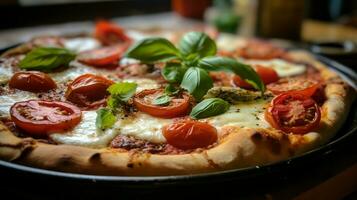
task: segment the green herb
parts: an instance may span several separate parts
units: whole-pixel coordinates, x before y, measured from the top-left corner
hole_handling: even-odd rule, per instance
[[[109,128],[113,126],[117,119],[115,115],[114,115],[110,109],[106,108],[102,108],[97,111],[96,123],[96,127],[102,129],[104,129]]]
[[[191,94],[195,97],[196,100],[200,100],[206,93],[209,89],[213,87],[213,82],[212,80],[206,71],[200,68],[196,67],[190,67],[186,72],[184,76],[180,86],[185,89]]]
[[[209,117],[219,115],[226,112],[229,109],[230,105],[229,103],[219,98],[209,98],[211,99],[206,99],[202,101],[193,108],[190,114],[191,117],[195,119],[200,119]]]
[[[121,101],[128,101],[135,93],[137,86],[137,84],[135,83],[126,82],[122,82],[120,83],[116,83],[112,85],[107,89],[111,95],[111,97],[112,97]]]
[[[180,52],[184,57],[188,57],[189,59],[190,60],[194,58],[202,58],[208,56],[212,56],[216,54],[217,48],[215,43],[210,37],[205,34],[201,32],[190,32],[186,34],[185,34],[180,41],[179,44],[178,49],[179,47]]]
[[[215,42],[208,36],[204,33],[198,32],[189,32],[182,37],[177,48],[166,39],[160,38],[145,39],[135,45],[128,50],[126,54],[127,57],[137,59],[143,62],[163,62],[175,59],[175,61],[173,62],[166,63],[166,65],[162,70],[162,76],[171,84],[180,84],[181,87],[193,95],[197,101],[201,100],[208,90],[213,87],[213,82],[208,73],[208,71],[222,71],[234,73],[240,76],[255,88],[260,90],[263,94],[265,87],[258,75],[249,65],[242,64],[232,59],[214,56],[216,54],[217,48]],[[171,85],[169,89],[173,89]]]
[[[155,105],[157,105],[164,106],[169,104],[171,100],[171,98],[166,94],[164,94],[156,98],[151,102]]]
[[[247,65],[240,63],[233,59],[229,58],[214,56],[210,57],[207,57],[200,60],[198,64],[199,67],[208,71],[222,71],[234,73],[239,76],[254,87],[255,88],[263,92],[265,90],[265,86],[256,72],[248,65]]]
[[[174,85],[170,84],[168,84],[165,88],[164,93],[170,96],[171,95],[175,95],[179,93],[180,91],[180,89],[175,87]]]
[[[187,69],[183,67],[182,67],[180,63],[167,63],[165,67],[162,69],[161,73],[162,75],[168,82],[173,83],[180,83],[182,80],[183,76],[185,73]]]
[[[64,66],[68,65],[70,61],[74,60],[76,55],[72,52],[66,49],[62,48],[61,48],[40,47],[32,50],[28,53],[24,59],[20,61],[19,66],[19,67],[23,69],[40,70],[50,70],[56,68],[60,66]]]
[[[179,53],[175,46],[169,41],[167,39],[161,38],[147,38],[149,39],[145,39],[138,42],[133,46],[126,52],[126,57],[134,58],[146,63],[161,61],[163,62],[178,58],[179,57]]]
[[[122,108],[126,103],[135,93],[137,87],[137,83],[122,82],[120,83],[116,83],[112,85],[107,89],[111,95],[110,96],[107,101],[107,108],[103,108],[97,111],[96,123],[96,127],[102,129],[110,128],[115,122],[117,119],[116,115],[120,111],[122,111]]]

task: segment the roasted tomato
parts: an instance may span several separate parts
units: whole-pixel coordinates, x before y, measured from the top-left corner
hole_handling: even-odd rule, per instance
[[[163,134],[166,139],[168,144],[181,149],[186,149],[203,148],[209,146],[217,141],[217,131],[215,127],[206,123],[193,120],[181,120],[183,121],[178,121],[168,125],[164,126],[162,130]]]
[[[320,122],[321,117],[320,108],[312,98],[306,96],[302,93],[296,92],[288,92],[279,95],[272,100],[270,107],[266,110],[265,115],[265,119],[270,123],[272,127],[283,131],[287,133],[302,134],[308,133],[318,127]]]
[[[299,93],[301,93],[305,96],[310,97],[314,94],[319,87],[320,86],[318,82],[314,80],[298,77],[296,78],[284,78],[274,83],[269,84],[267,85],[267,89],[271,91],[273,94],[277,95],[285,92],[292,91],[299,91]]]
[[[12,121],[19,127],[24,130],[29,134],[36,136],[45,136],[52,133],[64,132],[75,127],[79,123],[81,119],[81,112],[79,108],[71,104],[63,102],[54,101],[50,101],[30,100],[31,101],[16,102],[10,109],[10,113]]]
[[[96,22],[95,30],[95,34],[94,32],[95,37],[105,45],[110,45],[120,43],[127,42],[131,43],[132,39],[126,35],[123,29],[119,26],[113,23],[103,20]]]
[[[283,58],[287,57],[285,52],[282,48],[274,46],[274,45],[268,42],[261,41],[257,40],[251,40],[253,41],[249,41],[245,47],[238,50],[238,55],[244,58],[249,59],[256,59],[265,60],[277,58]]]
[[[49,90],[57,88],[56,84],[52,79],[51,77],[44,73],[36,71],[28,71],[24,72],[18,72],[13,75],[9,82],[9,87],[14,88],[21,90],[33,92],[45,92]]]
[[[265,85],[266,84],[267,84],[275,82],[279,80],[279,77],[277,73],[274,69],[257,65],[256,67],[255,65],[255,70]],[[248,89],[252,89],[253,87],[245,81],[238,76],[237,75],[233,77],[233,81],[234,85],[244,88]]]
[[[71,83],[69,85],[65,94],[66,99],[71,102],[83,108],[90,108],[88,109],[96,108],[106,103],[106,98],[108,94],[107,89],[110,85],[114,84],[114,82],[101,76],[90,74],[85,74],[78,77]]]
[[[140,92],[134,96],[134,104],[138,110],[146,113],[156,117],[165,118],[173,118],[183,116],[187,114],[190,108],[190,104],[189,97],[187,94],[183,93],[181,97],[172,97],[171,101],[166,105],[162,106],[153,104],[153,100],[163,94],[163,90],[161,89],[147,89],[149,90],[144,90]]]
[[[123,45],[118,45],[109,47],[105,47],[98,49],[90,50],[82,52],[78,55],[77,59],[78,61],[88,65],[99,67],[109,67],[118,66],[119,59],[120,59],[125,51],[128,47],[128,45],[126,44],[121,44]]]

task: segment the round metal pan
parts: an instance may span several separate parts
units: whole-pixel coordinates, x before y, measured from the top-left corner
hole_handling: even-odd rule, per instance
[[[223,183],[233,182],[236,186],[244,184],[245,186],[250,185],[264,184],[268,180],[286,179],[292,176],[296,177],[300,175],[302,169],[306,169],[306,166],[318,166],[318,163],[322,163],[327,160],[333,159],[334,153],[354,144],[356,142],[357,122],[357,107],[355,102],[352,106],[347,120],[337,135],[328,143],[303,154],[291,158],[287,160],[268,164],[261,166],[256,166],[216,172],[190,175],[166,176],[151,176],[147,177],[141,176],[105,176],[78,174],[61,172],[35,168],[21,165],[4,161],[0,161],[0,173],[3,179],[19,180],[28,186],[35,180],[39,183],[41,182],[45,185],[51,183],[60,184],[64,187],[80,186],[85,187],[95,186],[97,192],[102,186],[107,190],[110,188],[125,188],[125,191],[129,191],[134,188],[141,188],[140,192],[146,191],[146,189],[152,190],[166,188],[176,188],[180,186],[201,186],[207,184],[219,185]],[[357,88],[357,75],[350,69],[334,61],[324,57],[316,55],[316,58],[341,75],[345,81],[355,89]]]

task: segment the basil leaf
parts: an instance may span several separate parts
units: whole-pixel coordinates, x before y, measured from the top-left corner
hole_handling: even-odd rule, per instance
[[[261,91],[262,92],[266,91],[265,90],[265,86],[259,76],[255,71],[255,70],[248,65],[243,64],[233,59],[229,58],[221,57],[217,56],[213,56],[211,57],[207,57],[200,60],[198,64],[199,67],[208,71],[222,71],[234,73],[239,76],[256,89]]]
[[[126,82],[122,82],[120,83],[116,83],[112,85],[107,89],[111,95],[111,97],[119,100],[124,102],[129,100],[135,93],[137,86],[137,84],[135,83]],[[114,105],[114,100],[112,100],[108,99],[113,102],[110,103]]]
[[[179,93],[180,89],[175,87],[174,85],[170,84],[168,84],[165,88],[164,93],[168,95],[177,95],[175,94]]]
[[[206,93],[209,89],[213,87],[213,82],[212,80],[206,71],[200,68],[196,67],[190,67],[186,72],[181,83],[181,87],[185,89],[191,94],[195,97],[196,100],[200,100]]]
[[[202,58],[208,56],[212,56],[216,54],[217,48],[215,42],[208,36],[204,33],[200,32],[190,32],[186,34],[181,38],[178,48],[181,51],[179,52],[189,60],[193,60],[198,57],[198,58]]]
[[[102,108],[97,111],[96,123],[96,127],[100,129],[104,129],[109,128],[113,126],[117,119],[115,115],[114,115],[110,109],[104,108]]]
[[[166,80],[171,83],[179,83],[181,82],[184,75],[187,69],[184,67],[179,63],[167,63],[165,67],[162,69],[161,73],[162,75],[165,79]]]
[[[162,106],[167,105],[170,103],[171,99],[168,95],[164,94],[164,95],[158,97],[153,100],[152,102],[154,105],[158,105]]]
[[[32,50],[28,53],[24,59],[20,61],[19,66],[20,68],[25,69],[46,70],[50,70],[59,67],[59,66],[68,65],[70,61],[74,60],[76,55],[70,51],[66,49],[62,48],[44,47],[40,47]]]
[[[150,63],[151,62],[162,61],[162,62],[174,59],[176,59],[179,57],[179,53],[175,46],[169,41],[167,39],[161,38],[147,38],[149,39],[144,39],[138,42],[131,47],[130,47],[126,53],[126,57],[133,58],[141,61]]]
[[[193,108],[190,114],[191,117],[195,119],[200,119],[209,117],[219,115],[226,112],[229,109],[230,105],[229,103],[219,98],[209,98],[211,99],[206,99],[202,101]]]

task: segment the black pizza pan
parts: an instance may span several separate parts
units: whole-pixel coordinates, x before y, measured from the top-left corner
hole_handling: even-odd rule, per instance
[[[0,161],[0,177],[1,181],[13,186],[23,188],[47,188],[45,192],[51,193],[51,186],[55,186],[76,193],[73,190],[79,191],[79,187],[87,192],[79,196],[93,196],[103,189],[108,194],[115,195],[114,191],[120,191],[120,194],[130,198],[132,194],[139,195],[145,195],[156,191],[163,192],[163,188],[166,195],[180,195],[177,191],[179,187],[185,191],[196,191],[196,194],[212,192],[217,193],[217,190],[224,191],[229,188],[230,192],[238,190],[241,192],[252,191],[252,188],[261,191],[279,187],[292,180],[298,179],[299,177],[312,175],[320,172],[322,168],[332,168],[336,163],[341,162],[352,164],[357,163],[357,152],[355,147],[357,140],[357,106],[355,101],[350,110],[346,121],[341,129],[335,137],[328,143],[302,154],[289,159],[264,165],[209,173],[187,175],[169,176],[107,176],[91,175],[68,173],[35,168],[5,161]],[[324,63],[332,70],[336,71],[355,91],[357,87],[357,74],[347,67],[325,57],[315,55],[317,59]],[[344,160],[340,158],[348,156]],[[92,191],[88,188],[94,188]]]

